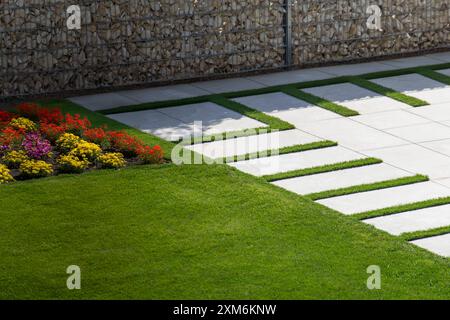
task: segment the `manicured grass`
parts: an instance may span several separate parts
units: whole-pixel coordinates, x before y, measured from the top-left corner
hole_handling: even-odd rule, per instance
[[[425,208],[438,206],[448,204],[450,204],[450,197],[440,198],[434,199],[413,203],[375,210],[367,212],[359,213],[351,216],[354,218],[360,220],[383,216],[391,215],[399,213],[416,210]]]
[[[335,142],[326,140],[324,141],[320,141],[307,144],[304,144],[287,147],[282,148],[274,150],[268,150],[259,152],[236,156],[231,157],[227,157],[220,160],[223,163],[228,163],[242,161],[264,157],[269,157],[275,155],[279,155],[291,153],[300,152],[317,149],[319,149],[337,146],[338,144]]]
[[[439,228],[423,231],[422,231],[407,233],[401,235],[401,238],[407,241],[411,241],[426,238],[443,235],[446,234],[450,233],[450,226]]]
[[[394,90],[377,84],[360,77],[349,77],[351,83],[361,87],[372,91],[396,100],[414,107],[419,107],[429,105],[429,103],[423,100],[412,97],[399,92]]]
[[[67,175],[9,185],[0,187],[0,229],[1,283],[0,298],[9,299],[296,299],[449,299],[448,280],[449,259],[441,258],[364,224],[336,213],[309,200],[270,185],[262,180],[244,174],[227,166],[185,166],[166,165],[134,167],[118,171],[99,171],[78,175]],[[367,266],[375,264],[382,268],[383,290],[367,290]],[[81,267],[81,290],[68,291],[66,268],[75,264]]]
[[[318,106],[346,117],[354,116],[359,115],[359,113],[344,106],[335,103],[314,95],[305,92],[300,90],[293,86],[286,86],[281,92],[310,103]]]
[[[334,171],[365,166],[370,165],[382,163],[382,160],[375,158],[363,158],[365,159],[360,159],[344,162],[304,169],[297,170],[275,174],[273,175],[268,175],[263,177],[266,181],[271,182],[291,178],[304,176]]]
[[[430,179],[426,176],[420,175],[416,175],[414,176],[406,177],[395,179],[374,183],[355,186],[333,190],[326,191],[305,195],[309,198],[313,200],[318,200],[357,193],[370,191],[384,189],[398,186],[402,186],[416,183],[428,181]]]
[[[281,130],[285,130],[294,129],[295,127],[291,124],[278,118],[270,116],[264,113],[254,109],[248,107],[244,105],[239,103],[220,96],[214,96],[209,100],[212,102],[239,113],[240,113],[248,117],[264,123],[268,125],[272,129]]]
[[[444,74],[437,72],[433,70],[427,69],[421,69],[417,71],[419,72],[418,73],[424,76],[439,82],[443,83],[447,85],[450,85],[450,77]]]

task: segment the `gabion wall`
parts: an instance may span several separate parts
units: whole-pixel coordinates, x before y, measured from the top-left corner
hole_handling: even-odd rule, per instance
[[[2,0],[0,7],[0,95],[5,96],[34,94],[151,83],[280,68],[287,66],[358,59],[437,48],[448,48],[450,43],[449,8],[445,0],[235,0],[110,0]],[[370,5],[376,5],[381,9],[380,28],[376,30],[368,28],[367,21],[373,13],[367,11]],[[73,14],[66,9],[75,4],[81,9],[81,28],[70,30],[67,25]]]

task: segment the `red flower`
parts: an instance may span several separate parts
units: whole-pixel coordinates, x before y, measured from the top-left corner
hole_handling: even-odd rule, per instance
[[[81,135],[82,131],[83,131],[91,127],[91,123],[86,117],[82,118],[79,114],[75,114],[73,117],[71,114],[66,114],[65,118],[65,122],[66,126],[68,132],[71,132],[76,134]]]
[[[125,154],[131,156],[137,155],[137,151],[143,144],[141,141],[131,136],[125,132],[119,131],[107,131],[108,138],[112,148]]]
[[[10,127],[5,127],[0,133],[0,145],[12,146],[21,145],[23,138],[24,140],[25,131],[20,129],[21,130],[17,130]]]
[[[108,136],[104,129],[102,128],[90,128],[92,129],[87,129],[83,131],[83,137],[90,142],[92,142],[100,145],[104,145],[108,143],[109,143]]]
[[[37,117],[41,123],[52,123],[57,124],[61,123],[64,119],[64,116],[59,108],[48,109],[44,108],[39,108],[37,112]]]
[[[11,113],[6,111],[0,110],[0,126],[4,126],[8,125],[11,120],[15,117],[15,115]]]
[[[66,128],[65,124],[62,124],[58,125],[53,123],[41,122],[40,125],[40,132],[49,140],[53,142],[55,142],[59,137],[61,135],[66,132]]]
[[[138,157],[143,163],[150,164],[155,164],[162,163],[164,154],[160,146],[158,145],[157,145],[153,147],[149,146],[141,146],[141,147],[137,149],[137,153]]]
[[[37,104],[33,103],[20,103],[16,108],[20,114],[26,117],[33,119],[37,119],[37,115],[40,108],[41,109]]]

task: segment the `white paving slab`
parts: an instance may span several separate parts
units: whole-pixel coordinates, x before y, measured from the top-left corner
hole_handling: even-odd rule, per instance
[[[445,75],[450,76],[450,69],[443,69],[439,70],[436,70],[436,71]]]
[[[427,148],[440,153],[446,155],[450,157],[450,139],[445,139],[443,140],[433,141],[421,143],[420,145]]]
[[[244,155],[251,153],[261,152],[269,150],[274,150],[287,147],[320,141],[320,139],[316,137],[296,129],[290,130],[257,135],[217,141],[189,146],[186,148],[206,156],[212,159],[235,156]]]
[[[381,164],[373,165],[357,168],[336,171],[283,180],[273,182],[275,185],[298,194],[303,195],[330,190],[338,189],[365,184],[385,181],[404,177],[411,176],[411,173],[383,163]]]
[[[417,145],[410,144],[410,145],[364,151],[365,154],[372,157],[376,157],[381,159],[385,162],[408,171],[427,175],[432,179],[446,178],[450,176],[450,157],[444,155]]]
[[[381,63],[398,68],[406,68],[422,66],[439,64],[443,62],[437,59],[432,56],[418,56],[416,57],[410,57],[391,60],[384,61]]]
[[[243,172],[256,176],[270,175],[285,172],[332,164],[347,161],[355,160],[365,158],[361,154],[341,147],[333,147],[328,148],[288,154],[264,158],[255,159],[229,164],[232,166]]]
[[[422,117],[425,118],[435,121],[441,121],[450,120],[450,103],[445,103],[441,104],[437,104],[426,106],[415,108],[411,108],[407,110],[410,113],[412,113]]]
[[[384,64],[381,62],[369,62],[367,63],[362,63],[341,65],[317,68],[318,71],[324,72],[335,76],[354,75],[358,75],[368,73],[384,71],[391,70],[395,69],[395,67],[388,65]]]
[[[436,123],[432,122],[431,123],[421,124],[416,125],[397,128],[389,129],[385,131],[406,140],[411,141],[416,143],[429,141],[440,140],[450,138],[450,127]]]
[[[350,215],[380,209],[406,204],[428,200],[438,198],[450,196],[450,189],[433,182],[423,182],[409,185],[372,191],[348,195],[331,198],[317,201],[319,203],[342,213],[346,215]]]
[[[431,121],[431,120],[408,112],[403,110],[397,110],[393,111],[389,111],[362,115],[352,117],[352,120],[356,121],[374,128],[379,130],[394,128],[426,123]]]
[[[302,100],[290,96],[283,93],[270,93],[272,94],[267,94],[252,96],[237,98],[233,100],[242,104],[270,115],[281,119],[290,123],[301,129],[303,124],[313,122],[329,119],[343,118],[342,116],[322,108],[310,104]]]
[[[157,111],[151,110],[142,111],[109,115],[107,116],[112,119],[142,131],[162,138],[170,141],[174,141],[192,135],[195,129],[193,124],[188,124],[176,119],[170,117]]]
[[[198,136],[203,134],[208,135],[254,128],[266,127],[267,125],[215,104],[211,103],[201,103],[190,105],[176,107],[109,115],[110,118],[138,129],[147,133],[151,133],[164,139],[173,141],[185,137],[193,136]]]
[[[338,119],[325,120],[318,122],[310,123],[306,123],[301,126],[302,130],[322,138],[325,139],[336,141],[341,145],[358,151],[402,145],[409,143],[404,140],[378,130],[372,128],[347,118],[340,118]]]
[[[134,100],[139,101],[139,103],[144,103],[160,101],[169,100],[173,100],[193,97],[198,96],[209,95],[209,92],[201,89],[189,84],[179,84],[170,86],[150,88],[131,90],[122,91],[118,92],[120,94]]]
[[[450,52],[441,52],[437,53],[434,53],[426,55],[427,56],[440,61],[443,62],[450,62]]]
[[[256,89],[264,87],[264,85],[250,79],[244,78],[239,78],[237,79],[225,79],[215,80],[200,82],[195,83],[194,86],[203,90],[207,91],[211,93],[220,93],[238,91],[245,90]]]
[[[320,80],[334,77],[334,75],[314,70],[315,69],[301,69],[303,70],[298,70],[266,74],[249,77],[247,78],[262,84],[266,86],[270,86],[281,85],[300,82]]]
[[[306,92],[344,106],[363,114],[392,110],[396,110],[400,109],[409,108],[409,106],[400,102],[378,94],[374,92],[349,83],[331,85],[302,89]]]
[[[101,94],[84,96],[81,96],[69,98],[69,100],[86,108],[90,110],[95,111],[124,106],[133,105],[139,104],[139,101],[125,96],[118,93],[105,93]]]
[[[393,235],[400,235],[404,233],[423,231],[449,226],[450,226],[450,205],[444,205],[442,206],[433,207],[386,216],[365,220],[362,222],[372,225],[378,229],[385,231]]]
[[[431,104],[436,104],[450,102],[450,86],[441,83],[417,74],[409,74],[405,75],[371,80],[373,82],[388,88],[390,88],[403,93],[426,101]]]
[[[433,237],[412,241],[411,243],[444,257],[450,257],[450,234],[446,234],[444,235]]]

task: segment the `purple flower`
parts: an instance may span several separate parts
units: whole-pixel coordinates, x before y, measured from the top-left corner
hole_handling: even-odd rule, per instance
[[[30,158],[39,159],[47,155],[52,149],[51,145],[49,141],[41,137],[39,133],[32,132],[26,135],[22,145]]]
[[[7,145],[0,145],[0,154],[2,154],[9,150],[9,146]]]

